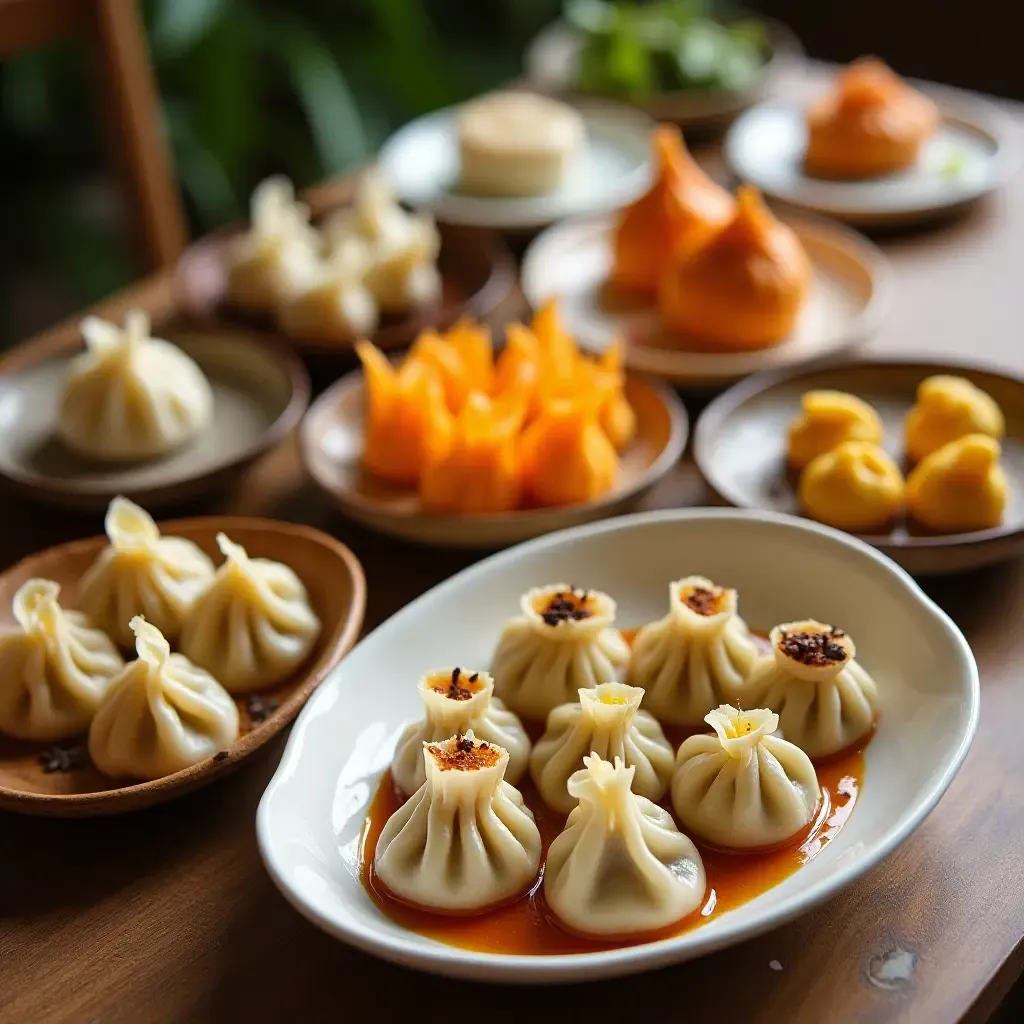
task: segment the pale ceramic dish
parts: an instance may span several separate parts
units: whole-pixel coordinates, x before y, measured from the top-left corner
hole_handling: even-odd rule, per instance
[[[439,973],[486,981],[544,982],[602,980],[693,958],[774,928],[839,892],[881,861],[915,830],[939,799],[963,762],[976,726],[980,701],[977,669],[969,647],[952,621],[893,563],[856,539],[791,517],[724,510],[695,509],[643,514],[574,529],[519,546],[465,570],[407,606],[358,645],[307,704],[291,735],[283,760],[262,799],[256,820],[260,849],[271,876],[297,910],[330,934],[387,960]],[[422,715],[414,681],[429,665],[488,664],[505,620],[516,613],[519,595],[533,585],[565,578],[616,597],[620,626],[637,626],[664,614],[668,582],[688,573],[701,573],[739,590],[744,617],[757,629],[810,615],[843,625],[856,639],[859,658],[880,684],[880,727],[867,750],[865,782],[860,801],[838,840],[788,879],[743,906],[679,937],[605,952],[540,957],[487,954],[457,949],[406,930],[383,915],[363,888],[358,871],[362,821],[403,724]]]
[[[506,230],[532,230],[562,218],[607,211],[631,201],[649,185],[651,120],[637,110],[608,103],[587,102],[579,105],[588,137],[579,155],[574,159],[560,187],[544,195],[528,197],[486,197],[464,194],[458,191],[459,157],[455,125],[459,108],[446,108],[405,125],[382,146],[377,166],[403,202],[431,210],[440,221]]]
[[[611,217],[595,217],[556,225],[537,237],[524,254],[521,276],[525,298],[534,307],[557,295],[566,329],[591,351],[603,351],[618,336],[626,341],[626,363],[631,370],[663,378],[684,386],[717,386],[765,369],[796,364],[849,348],[874,333],[889,304],[891,274],[883,253],[865,239],[839,225],[813,217],[784,218],[796,232],[811,259],[815,275],[812,288],[793,334],[777,346],[747,353],[721,353],[686,350],[664,327],[655,305],[612,294],[606,287],[613,261],[611,244],[613,225]]]

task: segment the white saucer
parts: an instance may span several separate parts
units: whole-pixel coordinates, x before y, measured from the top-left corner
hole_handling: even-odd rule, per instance
[[[631,201],[649,185],[651,118],[633,109],[608,103],[587,102],[577,107],[584,118],[587,136],[584,148],[570,167],[562,186],[543,196],[517,198],[472,196],[458,192],[459,156],[455,123],[459,108],[447,108],[411,122],[392,136],[382,147],[377,161],[380,169],[401,200],[413,206],[429,208],[441,221],[504,230],[524,230],[543,226],[561,218],[608,211]]]

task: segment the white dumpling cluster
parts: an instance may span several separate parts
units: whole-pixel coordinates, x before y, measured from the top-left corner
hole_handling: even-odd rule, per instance
[[[167,454],[196,438],[210,424],[214,401],[212,388],[199,366],[179,348],[166,341],[151,336],[149,316],[139,309],[127,313],[124,328],[95,317],[87,317],[80,326],[87,350],[70,362],[59,403],[56,433],[70,450],[91,458],[113,461],[153,459]]]

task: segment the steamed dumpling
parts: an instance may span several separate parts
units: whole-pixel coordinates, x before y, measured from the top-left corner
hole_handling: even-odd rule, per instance
[[[418,906],[453,913],[476,913],[526,893],[539,872],[542,843],[534,818],[518,790],[503,779],[509,755],[502,747],[479,741],[470,733],[433,744],[424,744],[425,782],[388,820],[378,840],[374,861],[374,872],[394,896]]]
[[[625,936],[663,928],[683,919],[701,906],[706,886],[705,870],[699,853],[692,842],[679,831],[668,811],[631,791],[635,766],[626,767],[617,757],[613,765],[592,754],[584,759],[585,767],[569,779],[569,794],[580,803],[569,816],[564,831],[552,842],[545,862],[544,895],[550,909],[564,925],[576,932],[596,936]]]
[[[910,460],[917,462],[951,442],[971,434],[984,434],[996,440],[1001,439],[1005,432],[1005,420],[1001,409],[992,397],[967,379],[949,375],[934,375],[925,379],[918,385],[915,404],[907,414],[905,422],[906,449]]]
[[[797,745],[811,758],[821,758],[837,753],[869,735],[874,726],[877,703],[877,686],[873,679],[855,660],[855,647],[850,637],[843,631],[812,619],[778,625],[769,634],[773,657],[761,659],[751,676],[749,687],[753,702],[777,712],[782,733],[788,741]]]
[[[105,531],[110,542],[100,553],[81,581],[77,605],[123,648],[134,647],[135,635],[128,623],[140,613],[170,641],[176,639],[196,598],[214,575],[214,566],[209,557],[191,541],[177,537],[163,537],[147,512],[126,498],[116,496],[109,506],[105,520]]]
[[[613,599],[602,592],[557,584],[529,590],[521,599],[521,615],[509,621],[503,631],[493,660],[491,672],[495,680],[495,692],[515,713],[532,718],[543,718],[558,705],[573,702],[581,688],[592,688],[603,682],[617,681],[629,658],[629,647],[614,624],[616,605]]]
[[[672,784],[672,804],[682,825],[693,834],[725,848],[748,849],[776,845],[794,837],[812,822],[821,800],[820,787],[810,758],[796,745],[772,734],[778,729],[779,715],[764,709],[743,712],[725,704],[705,716],[715,733],[693,736],[684,741],[678,752]]]
[[[789,424],[787,454],[788,464],[794,470],[800,471],[819,455],[831,451],[844,442],[853,440],[869,442],[878,445],[882,444],[884,429],[880,416],[872,406],[856,396],[835,390],[821,389],[805,392],[801,399],[801,413]]]
[[[669,589],[670,612],[662,619],[644,627],[637,633],[629,669],[629,681],[645,690],[644,707],[661,722],[676,725],[697,726],[712,708],[735,699],[745,692],[745,682],[760,653],[744,622],[737,614],[737,591],[717,586],[705,577],[693,576],[671,583]]]
[[[139,615],[129,623],[136,637],[138,659],[128,664],[109,688],[89,730],[89,754],[99,771],[116,778],[157,779],[185,769],[231,745],[239,735],[239,714],[228,692],[208,673],[180,654],[172,654],[164,636]]]
[[[29,579],[16,591],[12,611],[20,629],[0,635],[0,732],[19,739],[45,741],[64,739],[86,730],[108,687],[125,664],[112,641],[82,613],[64,610],[59,604],[60,585],[45,579]]]
[[[619,759],[628,767],[634,767],[633,792],[650,800],[658,802],[667,790],[672,775],[673,750],[656,719],[639,707],[644,694],[643,689],[609,681],[591,689],[580,689],[578,702],[555,707],[548,716],[545,733],[537,743],[530,758],[531,776],[542,798],[554,810],[568,815],[577,802],[569,792],[567,783],[572,775],[583,768],[585,755],[595,754],[607,761]]]
[[[135,460],[160,457],[189,442],[208,426],[213,412],[213,391],[199,366],[179,348],[163,340],[151,337],[148,313],[134,309],[127,314],[124,329],[95,317],[87,317],[80,326],[88,350],[74,359],[69,366],[60,402],[57,432],[64,445],[80,454],[102,460]]]
[[[180,647],[184,655],[213,674],[230,693],[241,693],[268,687],[284,681],[307,659],[320,633],[321,624],[310,605],[303,583],[287,565],[267,559],[250,557],[242,547],[219,533],[216,541],[226,560],[195,603],[183,629]]]
[[[420,680],[418,688],[425,707],[425,718],[406,727],[399,739],[391,764],[392,780],[399,790],[407,795],[415,792],[425,781],[423,746],[472,731],[476,739],[500,746],[509,753],[505,777],[514,786],[527,770],[531,743],[519,719],[493,696],[494,682],[489,673],[456,668],[430,672]]]

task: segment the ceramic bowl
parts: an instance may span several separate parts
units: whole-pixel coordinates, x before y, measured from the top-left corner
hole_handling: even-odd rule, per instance
[[[917,828],[948,787],[968,750],[979,716],[979,678],[970,648],[954,624],[900,568],[866,544],[830,529],[787,516],[729,510],[696,509],[642,514],[580,527],[526,543],[472,566],[414,601],[367,637],[312,697],[291,734],[285,755],[258,808],[257,833],[262,856],[274,881],[294,907],[326,932],[371,953],[407,966],[479,981],[555,982],[606,979],[679,962],[736,943],[781,924],[833,896],[879,863]],[[744,616],[755,630],[810,615],[845,626],[856,639],[859,660],[879,682],[880,725],[866,752],[866,775],[858,804],[838,839],[789,878],[743,905],[679,937],[604,952],[548,956],[511,956],[453,948],[404,929],[381,912],[362,886],[359,871],[360,834],[365,812],[403,725],[423,715],[415,683],[424,670],[437,665],[488,664],[505,621],[518,613],[518,596],[530,587],[563,578],[608,592],[618,601],[617,624],[635,627],[664,615],[669,581],[695,572],[737,588]]]

